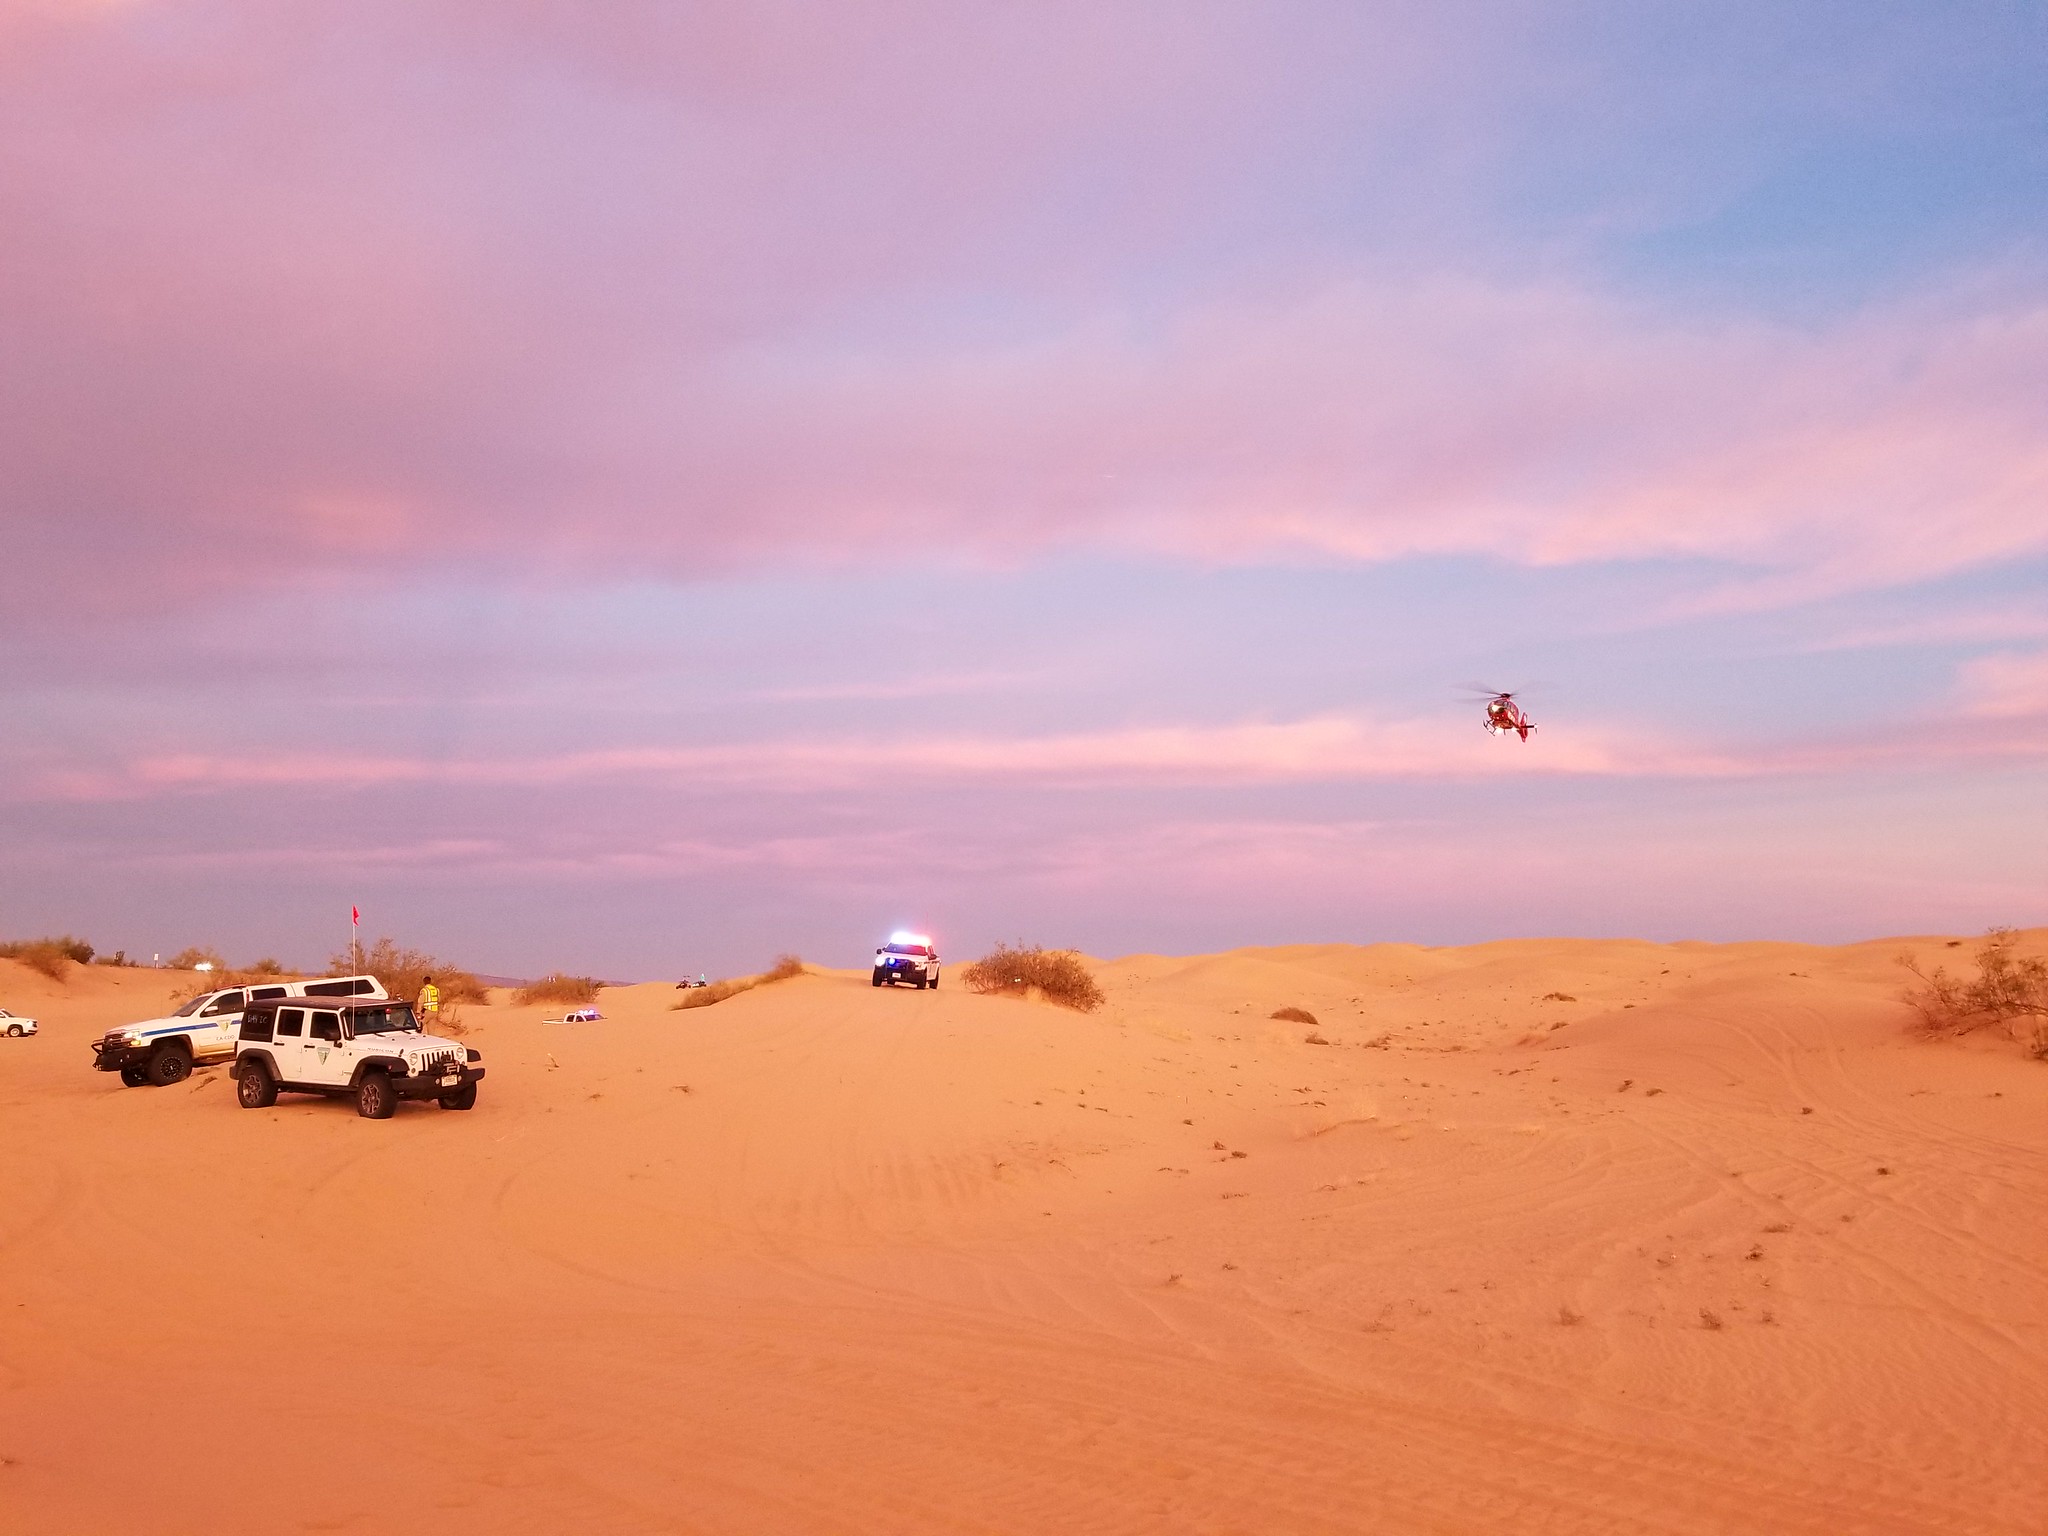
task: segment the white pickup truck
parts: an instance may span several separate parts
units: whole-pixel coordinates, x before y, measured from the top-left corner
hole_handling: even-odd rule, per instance
[[[243,1013],[251,1002],[298,997],[350,998],[354,997],[387,998],[385,989],[375,976],[362,975],[259,984],[205,993],[191,999],[170,1016],[116,1028],[92,1043],[96,1070],[118,1072],[125,1086],[169,1086],[185,1079],[196,1066],[220,1064],[234,1058]]]
[[[929,935],[897,932],[875,954],[871,980],[874,987],[907,982],[920,989],[935,988],[939,985],[941,966],[937,951]]]

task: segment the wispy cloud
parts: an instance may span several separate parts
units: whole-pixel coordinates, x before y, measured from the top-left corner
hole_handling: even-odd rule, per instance
[[[1881,769],[1978,759],[2036,759],[2048,753],[2048,729],[2010,729],[2010,721],[2048,682],[2040,657],[1989,664],[1971,674],[1968,711],[1952,719],[1908,722],[1858,738],[1737,749],[1691,746],[1613,730],[1582,729],[1529,744],[1447,729],[1441,722],[1371,721],[1336,714],[1285,722],[1137,727],[1072,734],[762,741],[674,748],[624,748],[484,759],[329,753],[181,753],[144,757],[116,769],[51,773],[31,794],[80,801],[259,790],[363,790],[418,784],[560,788],[632,781],[740,785],[785,791],[869,787],[908,782],[1037,784],[1050,786],[1303,784],[1347,781],[1536,778],[1716,779]]]
[[[322,25],[216,0],[210,47],[139,37],[110,13],[36,6],[43,44],[0,62],[0,180],[10,291],[37,295],[5,316],[0,437],[25,598],[63,619],[79,606],[450,562],[523,576],[710,573],[800,561],[890,567],[909,548],[1006,561],[1057,549],[1119,547],[1208,561],[1371,562],[1456,551],[1542,565],[1674,557],[1739,563],[1757,574],[1702,601],[1725,608],[1783,603],[2048,550],[2048,320],[2039,273],[1999,252],[1841,315],[1793,323],[1630,297],[1512,222],[1368,220],[1338,243],[1233,257],[1270,173],[1301,179],[1328,149],[1392,209],[1445,164],[1511,139],[1496,116],[1524,106],[1500,43],[1424,6],[1270,24],[1090,7],[1084,47],[1030,25],[915,6],[798,7],[802,25],[627,11],[565,32],[543,7],[361,6],[357,47],[327,48]],[[1088,240],[1071,239],[1073,199],[1093,169],[1151,195],[1089,200]],[[531,138],[531,191],[510,190],[499,157]],[[1542,7],[1509,7],[1500,31],[1530,41]],[[1267,165],[1249,146],[1300,142],[1317,154]],[[441,63],[415,72],[362,63],[423,54]],[[538,97],[559,114],[540,126],[521,114]],[[1390,143],[1428,146],[1405,170]],[[1202,249],[1239,276],[1203,275]]]

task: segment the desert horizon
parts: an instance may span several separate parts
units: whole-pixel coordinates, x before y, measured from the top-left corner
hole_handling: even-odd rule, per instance
[[[2037,1435],[2048,1410],[2048,1067],[1998,1030],[1929,1040],[1902,999],[1901,958],[1965,969],[1974,941],[1924,935],[1840,946],[1515,940],[1465,947],[1311,945],[1084,962],[1107,999],[1094,1013],[1012,996],[870,987],[867,971],[818,968],[685,1012],[670,982],[604,989],[590,1024],[495,990],[456,1025],[491,1070],[472,1114],[412,1103],[381,1124],[342,1100],[290,1096],[248,1112],[220,1067],[159,1090],[91,1071],[90,1039],[161,1009],[184,976],[89,966],[56,981],[0,959],[0,1005],[42,1020],[38,1035],[0,1042],[1,1493],[12,1530],[769,1532],[1563,1530],[2030,1533],[2048,1499]],[[342,1478],[335,1463],[399,1429],[412,1454]]]

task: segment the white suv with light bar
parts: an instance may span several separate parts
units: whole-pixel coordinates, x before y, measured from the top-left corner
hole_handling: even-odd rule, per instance
[[[183,1080],[197,1066],[218,1064],[233,1058],[244,1010],[252,1004],[287,998],[387,998],[386,990],[375,976],[359,975],[253,985],[200,994],[169,1016],[111,1030],[92,1045],[96,1070],[118,1072],[126,1086],[171,1085]]]
[[[921,989],[938,987],[940,977],[940,959],[929,935],[898,932],[876,951],[872,975],[872,985],[878,987],[905,981]]]
[[[361,1117],[390,1118],[401,1100],[433,1099],[447,1110],[470,1110],[476,1103],[478,1082],[486,1075],[479,1052],[422,1031],[408,1003],[386,999],[327,1000],[307,998],[252,1003],[243,1017],[235,1062],[238,1101],[243,1108],[258,1109],[274,1105],[279,1091],[353,1097]]]

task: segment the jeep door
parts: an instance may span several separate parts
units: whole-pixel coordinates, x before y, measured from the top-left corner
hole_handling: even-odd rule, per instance
[[[306,1082],[326,1086],[346,1086],[350,1079],[353,1054],[344,1046],[340,1013],[333,1010],[312,1010],[309,1015],[306,1055]]]
[[[307,1010],[299,1007],[280,1007],[277,1011],[272,1043],[272,1050],[281,1081],[294,1084],[313,1081],[309,1074],[313,1064],[307,1031]]]

